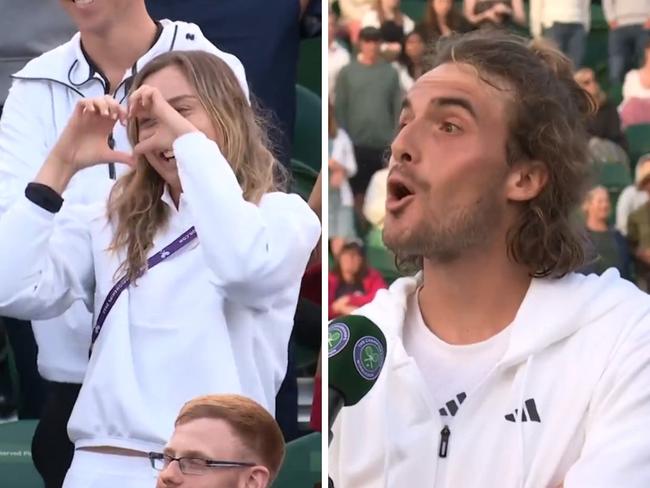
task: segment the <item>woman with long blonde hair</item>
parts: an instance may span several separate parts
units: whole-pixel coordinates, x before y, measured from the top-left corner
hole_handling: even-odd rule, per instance
[[[251,397],[273,413],[275,396],[286,371],[288,343],[302,274],[320,232],[318,218],[298,196],[279,192],[279,167],[268,148],[265,135],[235,76],[222,60],[203,51],[169,52],[151,61],[135,78],[127,110],[110,97],[80,100],[69,123],[22,200],[0,218],[0,275],[7,278],[0,285],[0,314],[28,318],[45,318],[60,314],[79,299],[95,314],[89,368],[67,429],[77,451],[63,487],[143,487],[155,485],[155,474],[146,453],[162,450],[171,433],[176,413],[189,398],[211,393],[236,393]],[[95,207],[68,206],[60,213],[65,187],[79,170],[108,161],[117,161],[133,166],[112,188],[107,203]],[[177,464],[182,474],[200,474],[218,482],[226,471],[240,470],[242,478],[255,477],[254,459],[205,459],[195,453]],[[134,154],[115,152],[106,141],[116,121],[127,124]]]

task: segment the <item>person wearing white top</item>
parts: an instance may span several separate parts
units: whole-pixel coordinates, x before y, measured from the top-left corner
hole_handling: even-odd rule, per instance
[[[128,111],[110,96],[82,100],[35,178],[22,197],[0,218],[0,234],[13,236],[0,242],[0,275],[14,277],[0,284],[0,312],[19,317],[48,318],[58,316],[74,302],[81,302],[94,316],[90,362],[67,430],[77,450],[63,487],[153,487],[154,477],[145,453],[162,449],[171,433],[176,413],[187,399],[209,393],[236,393],[251,397],[273,414],[275,397],[287,368],[287,349],[302,273],[319,236],[319,220],[300,197],[279,192],[273,175],[278,168],[239,81],[230,67],[218,57],[201,51],[165,53],[141,68],[133,82]],[[70,205],[66,212],[57,213],[64,201],[60,196],[78,171],[108,161],[127,163],[133,168],[117,181],[106,202],[86,206]],[[117,120],[126,124],[135,155],[111,149],[106,140]],[[92,457],[105,466],[101,473],[93,469]]]
[[[330,10],[328,20],[328,91],[330,103],[334,103],[336,80],[341,69],[350,62],[350,52],[336,40],[336,35],[337,17],[335,13]]]
[[[625,73],[636,66],[642,57],[645,44],[649,37],[650,21],[650,0],[603,0],[603,9],[605,18],[609,26],[608,43],[608,71],[610,83],[618,84],[622,82]]]
[[[601,488],[617,486],[640,488],[650,486],[650,437],[640,434],[650,422],[650,298],[612,269],[599,276],[578,274],[585,260],[582,231],[572,217],[581,201],[590,165],[584,119],[592,109],[592,99],[573,79],[571,62],[553,47],[502,32],[485,30],[440,40],[429,71],[420,77],[407,94],[399,119],[399,129],[391,146],[383,240],[402,271],[417,272],[378,292],[373,301],[353,313],[369,318],[384,333],[386,345],[373,387],[356,404],[342,408],[333,425],[328,470],[335,487],[374,488],[428,487],[535,488]]]
[[[530,0],[530,30],[534,37],[543,36],[553,41],[573,62],[575,68],[580,68],[585,54],[587,34],[590,30],[591,18],[590,0]]]
[[[61,134],[79,100],[109,94],[121,103],[126,103],[127,93],[135,75],[149,61],[159,54],[179,50],[206,50],[223,58],[236,73],[242,89],[249,93],[243,66],[236,57],[218,49],[205,38],[197,25],[167,20],[155,21],[148,14],[144,0],[112,0],[76,1],[66,0],[58,3],[79,30],[69,41],[31,61],[14,76],[0,123],[0,216],[19,199],[27,183],[33,179],[47,155]],[[64,430],[88,364],[88,346],[90,342],[92,317],[81,303],[76,302],[60,316],[45,320],[32,320],[32,326],[38,347],[38,371],[50,383],[49,396],[35,434],[32,449],[32,459],[48,485],[60,486],[72,457],[72,446]],[[87,168],[75,175],[66,190],[65,198],[68,203],[90,203],[103,201],[115,180],[123,171],[122,165],[111,164]],[[125,128],[118,124],[111,133],[111,140],[117,150],[131,151]]]
[[[644,46],[644,57],[643,62],[640,68],[631,70],[625,75],[625,78],[622,91],[623,99],[621,106],[623,106],[630,100],[634,98],[650,98],[650,39],[648,39]]]
[[[620,194],[616,204],[615,219],[615,227],[623,236],[627,236],[628,232],[628,220],[630,215],[636,210],[644,205],[650,198],[647,192],[638,188],[638,184],[644,179],[644,175],[647,175],[650,170],[650,154],[646,154],[640,158],[635,167],[635,176],[634,183],[626,187]]]

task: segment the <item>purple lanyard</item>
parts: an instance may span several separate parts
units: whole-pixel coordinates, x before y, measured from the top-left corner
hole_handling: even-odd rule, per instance
[[[108,294],[100,310],[95,326],[93,327],[89,357],[91,356],[94,344],[98,338],[107,317],[120,295],[130,285],[130,281],[125,275],[113,287]],[[147,263],[147,270],[151,269],[175,253],[194,240],[197,236],[196,229],[192,227],[160,251],[148,258]]]

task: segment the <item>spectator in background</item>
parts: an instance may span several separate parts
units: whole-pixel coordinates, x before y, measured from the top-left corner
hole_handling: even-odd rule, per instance
[[[328,284],[329,318],[349,314],[358,308],[372,301],[377,291],[387,287],[384,279],[378,271],[368,266],[362,245],[359,241],[352,241],[345,244],[335,258],[335,267],[329,274]]]
[[[602,4],[605,18],[609,26],[608,45],[608,61],[609,79],[611,83],[618,84],[622,82],[625,73],[641,61],[644,47],[649,38],[648,33],[650,26],[650,0],[603,0]]]
[[[174,432],[162,453],[148,453],[153,468],[160,471],[156,488],[207,488],[227,487],[234,488],[266,488],[270,486],[280,470],[285,452],[285,443],[278,425],[270,414],[261,406],[249,398],[237,395],[210,395],[196,398],[185,404],[176,419]]]
[[[629,216],[627,226],[627,239],[636,264],[635,269],[636,271],[637,283],[641,289],[647,292],[650,291],[650,201],[646,201],[643,205],[634,211]],[[635,182],[639,190],[644,192],[650,195],[650,164],[645,163],[640,165],[640,169],[636,174]]]
[[[379,0],[338,0],[341,16],[342,25],[352,44],[356,46],[361,28],[361,23],[364,16],[375,9]]]
[[[425,8],[424,19],[419,26],[419,30],[423,33],[426,42],[433,42],[442,36],[446,36],[454,32],[464,33],[473,29],[472,24],[454,7],[453,0],[427,0]]]
[[[330,9],[328,20],[328,82],[329,100],[332,101],[335,99],[335,88],[338,75],[341,69],[350,62],[350,52],[336,39],[338,17],[334,11]]]
[[[404,35],[406,35],[414,29],[415,25],[414,21],[400,10],[400,0],[378,0],[374,8],[366,13],[363,17],[361,23],[361,27],[373,27],[380,28],[386,22],[392,22],[401,27]]]
[[[530,31],[534,37],[542,36],[554,42],[558,48],[566,54],[572,61],[575,68],[581,68],[586,48],[587,34],[590,29],[591,15],[590,0],[530,0]]]
[[[464,14],[471,23],[480,28],[491,27],[504,27],[513,22],[521,26],[526,26],[526,17],[523,0],[464,0]]]
[[[619,107],[623,128],[632,125],[650,123],[650,36],[646,41],[644,48],[644,59],[643,63],[639,69],[630,70],[626,75],[622,90],[623,100]]]
[[[309,11],[316,8],[316,15],[320,14],[321,2],[317,0],[220,0],[216,3],[203,0],[147,0],[149,11],[154,18],[167,18],[187,21],[199,25],[207,39],[225,51],[233,54],[239,58],[244,66],[251,91],[264,110],[271,111],[273,123],[270,136],[274,143],[274,153],[284,165],[289,166],[295,121],[297,72],[302,22]]]
[[[409,33],[405,38],[403,48],[394,66],[397,70],[399,75],[402,91],[406,92],[413,85],[414,81],[422,75],[425,71],[424,61],[425,49],[425,36],[422,31],[418,28]]]
[[[610,199],[607,189],[602,186],[597,186],[588,192],[582,207],[585,217],[585,225],[589,239],[593,247],[594,259],[583,268],[581,272],[601,274],[611,267],[617,268],[622,277],[631,281],[631,258],[626,240],[617,230],[610,228],[608,221],[611,209]]]
[[[363,197],[372,174],[383,166],[383,155],[393,136],[402,100],[402,94],[397,71],[380,57],[381,34],[377,28],[367,27],[360,32],[359,41],[359,55],[340,71],[336,87],[335,112],[337,121],[350,137],[354,146],[358,172],[350,181],[355,198],[355,207],[360,217]]]
[[[328,230],[331,250],[333,255],[337,255],[345,242],[356,238],[354,222],[354,197],[348,179],[356,174],[357,168],[352,142],[346,132],[337,126],[333,108],[330,104],[328,114],[329,154],[329,226]]]
[[[609,101],[606,94],[601,88],[596,78],[593,70],[589,68],[581,68],[574,74],[574,78],[578,85],[590,94],[596,105],[596,111],[587,119],[586,124],[587,131],[592,138],[604,139],[613,142],[622,148],[623,152],[627,147],[627,143],[624,135],[621,129],[621,123],[616,105]]]
[[[616,214],[616,228],[622,235],[627,236],[628,221],[629,215],[642,206],[647,202],[649,198],[648,193],[638,188],[636,184],[632,184],[625,188],[621,193],[617,201]],[[647,171],[650,171],[650,154],[646,154],[640,158],[636,165],[635,174],[635,181],[640,181],[641,175]]]

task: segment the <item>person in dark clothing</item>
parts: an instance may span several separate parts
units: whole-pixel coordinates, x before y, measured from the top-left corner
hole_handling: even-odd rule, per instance
[[[596,112],[586,122],[587,131],[591,136],[609,140],[617,144],[625,150],[627,147],[627,142],[624,134],[621,128],[621,123],[616,106],[612,102],[608,100],[606,95],[602,90],[597,80],[593,71],[589,68],[582,68],[577,71],[574,76],[577,83],[586,91],[590,94],[596,104]]]
[[[592,273],[601,274],[611,267],[618,269],[622,277],[632,281],[632,260],[626,240],[619,232],[608,225],[608,220],[611,209],[609,194],[606,188],[602,186],[596,186],[588,192],[583,205],[583,211],[585,215],[585,225],[588,237],[593,247],[594,259],[585,266],[581,271],[585,273]]]

